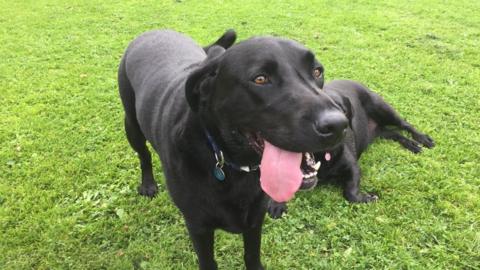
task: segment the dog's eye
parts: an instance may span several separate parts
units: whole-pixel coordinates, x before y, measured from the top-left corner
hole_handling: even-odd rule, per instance
[[[254,78],[256,79],[253,80],[255,84],[262,85],[267,84],[269,81],[268,77],[264,75],[260,75]]]
[[[319,66],[317,69],[316,67],[313,71],[313,76],[316,78],[320,78],[323,72],[321,68]]]

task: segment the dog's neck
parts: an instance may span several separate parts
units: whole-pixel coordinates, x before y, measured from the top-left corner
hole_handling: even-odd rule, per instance
[[[245,137],[237,131],[216,125],[214,121],[208,120],[210,119],[201,114],[195,113],[189,110],[186,117],[186,123],[182,124],[183,130],[179,134],[178,140],[185,142],[177,145],[188,145],[195,148],[182,149],[181,151],[187,153],[193,157],[198,156],[210,156],[206,159],[198,160],[199,165],[203,167],[209,168],[216,165],[217,160],[215,157],[215,147],[223,153],[224,158],[227,163],[231,164],[230,169],[241,171],[246,171],[246,167],[254,171],[260,162],[260,157],[248,144]],[[212,142],[216,146],[212,147]]]
[[[255,166],[259,164],[260,158],[258,154],[251,147],[248,142],[246,138],[237,130],[233,128],[223,127],[216,126],[211,124],[205,124],[205,129],[210,135],[210,141],[218,145],[218,147],[223,151],[226,160],[239,166]]]

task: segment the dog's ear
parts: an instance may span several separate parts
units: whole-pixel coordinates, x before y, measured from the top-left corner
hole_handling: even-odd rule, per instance
[[[317,78],[319,88],[322,89],[323,89],[324,83],[324,75],[323,72],[321,76],[318,80]]]
[[[200,66],[193,70],[188,77],[185,84],[185,95],[188,103],[191,108],[194,112],[198,112],[201,105],[205,103],[209,88],[211,88],[213,80],[215,79],[218,66],[225,50],[223,47],[215,45],[211,47],[208,51],[207,57],[200,65]]]
[[[350,127],[352,127],[353,111],[353,107],[351,103],[349,98],[345,97],[342,96],[342,102],[339,104],[344,112],[349,122]]]
[[[324,76],[325,70],[323,66],[324,65],[320,65],[321,75],[317,80],[317,84],[321,90],[322,88],[323,90],[324,84]]]
[[[339,105],[347,118],[349,122],[350,127],[352,126],[352,122],[354,111],[353,112],[353,107],[349,98],[343,96],[337,95],[331,95],[331,97],[336,104]]]
[[[220,46],[224,48],[225,49],[227,49],[233,45],[236,39],[236,33],[233,29],[229,29],[216,41],[213,43],[203,48],[206,53],[208,53],[211,48],[215,46]]]

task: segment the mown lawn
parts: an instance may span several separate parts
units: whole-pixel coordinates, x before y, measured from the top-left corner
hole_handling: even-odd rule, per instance
[[[480,269],[480,18],[478,1],[320,1],[182,1],[25,1],[0,1],[0,269],[196,269],[196,259],[179,212],[173,205],[166,191],[159,161],[155,158],[156,176],[161,185],[161,193],[153,201],[137,196],[136,189],[139,179],[139,164],[124,136],[122,108],[117,94],[116,77],[117,66],[124,49],[131,40],[144,31],[157,28],[171,28],[186,33],[202,44],[212,42],[227,28],[236,28],[240,40],[259,34],[278,35],[298,40],[313,50],[326,68],[326,79],[347,78],[361,81],[382,95],[407,119],[436,140],[437,147],[416,156],[392,142],[378,141],[362,156],[363,190],[377,192],[381,198],[377,204],[348,205],[338,187],[326,186],[309,193],[301,193],[290,204],[289,213],[281,220],[266,219],[262,244],[263,261],[268,269]],[[243,269],[241,236],[219,232],[216,237],[216,254],[220,269]]]

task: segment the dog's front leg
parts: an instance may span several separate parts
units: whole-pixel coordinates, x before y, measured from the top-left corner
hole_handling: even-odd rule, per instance
[[[188,227],[190,237],[193,243],[194,248],[198,258],[199,266],[199,270],[217,270],[217,265],[214,258],[214,230],[209,229],[205,230],[198,231]]]
[[[360,182],[361,174],[359,166],[355,157],[349,151],[345,151],[344,156],[347,166],[343,193],[345,198],[350,202],[369,202],[378,200],[378,196],[374,194],[368,193],[360,193]]]
[[[264,269],[261,263],[260,258],[261,234],[263,221],[258,225],[243,232],[242,237],[243,235],[244,249],[244,259],[247,270],[262,270]]]

